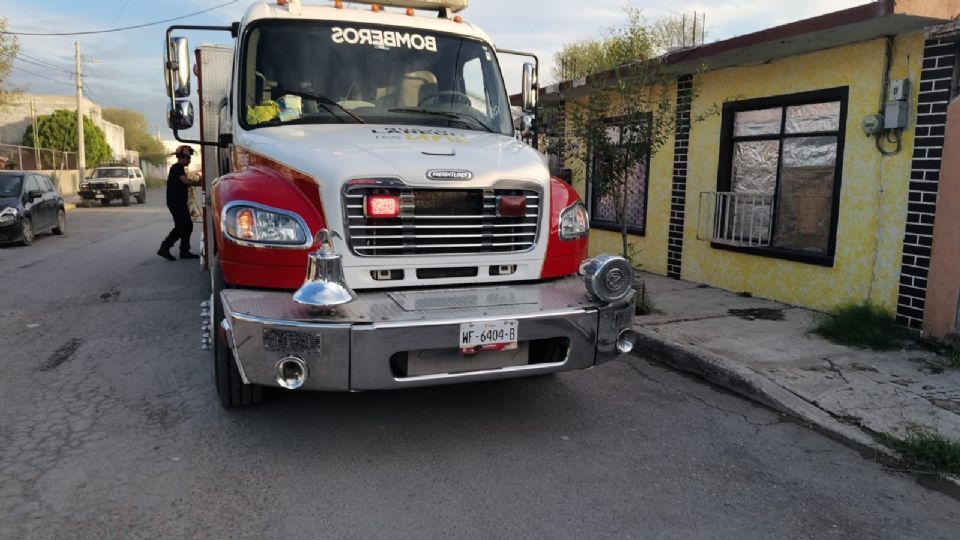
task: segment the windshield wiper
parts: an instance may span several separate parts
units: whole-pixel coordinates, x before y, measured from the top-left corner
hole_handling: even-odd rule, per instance
[[[342,111],[351,117],[359,123],[366,123],[363,119],[338,103],[327,97],[322,95],[299,91],[282,90],[283,93],[295,95],[314,100],[322,107],[335,116],[337,116],[332,107],[334,107]]]
[[[394,112],[416,114],[421,114],[431,116],[437,116],[460,121],[467,124],[464,120],[468,120],[481,127],[488,132],[492,133],[495,131],[474,116],[468,113],[460,113],[449,111],[437,111],[426,109],[404,108],[394,108],[387,111]]]

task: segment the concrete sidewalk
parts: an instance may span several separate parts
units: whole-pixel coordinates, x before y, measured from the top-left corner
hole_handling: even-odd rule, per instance
[[[638,353],[692,373],[809,423],[852,444],[887,455],[893,454],[878,442],[877,433],[902,439],[910,426],[925,426],[955,441],[960,441],[960,370],[946,368],[944,357],[906,344],[904,350],[889,352],[864,351],[832,343],[810,332],[821,313],[651,274],[644,274],[655,314],[635,317],[634,325],[641,337]]]

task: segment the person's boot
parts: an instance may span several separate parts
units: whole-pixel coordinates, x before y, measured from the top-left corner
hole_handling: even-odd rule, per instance
[[[169,247],[163,246],[157,251],[158,255],[170,261],[175,261],[176,259],[170,252]]]
[[[199,255],[194,254],[188,251],[181,251],[180,254],[180,258],[181,260],[186,259],[199,259]]]

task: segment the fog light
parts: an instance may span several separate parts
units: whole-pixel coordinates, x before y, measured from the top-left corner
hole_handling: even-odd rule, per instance
[[[629,263],[622,257],[610,255],[600,255],[583,262],[580,268],[588,294],[592,297],[607,303],[616,302],[627,298],[632,291],[634,279],[634,272]]]
[[[306,381],[308,377],[308,371],[307,364],[299,357],[292,356],[282,359],[277,365],[277,383],[284,388],[292,390],[300,388]]]
[[[619,334],[617,342],[617,349],[619,353],[624,354],[630,353],[635,348],[638,338],[637,333],[630,329],[625,329]]]

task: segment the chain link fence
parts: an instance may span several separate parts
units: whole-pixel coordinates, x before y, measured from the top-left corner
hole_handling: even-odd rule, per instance
[[[35,148],[23,146],[6,144],[0,144],[0,165],[5,169],[12,169],[42,171],[77,169],[77,153],[45,148]]]

